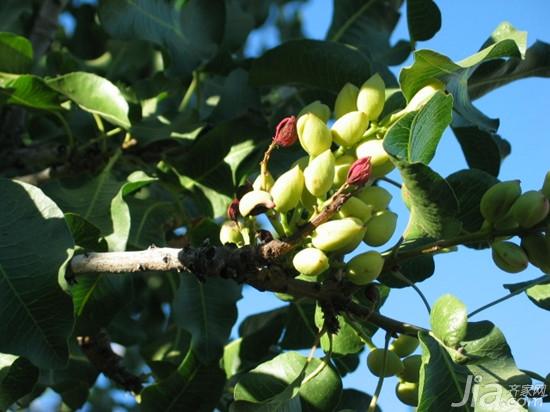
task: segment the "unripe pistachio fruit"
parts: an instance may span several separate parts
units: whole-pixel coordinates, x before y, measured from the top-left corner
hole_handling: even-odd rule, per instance
[[[356,159],[350,155],[343,155],[336,158],[335,161],[335,178],[334,176],[333,186],[340,187],[346,180],[348,171],[350,167]]]
[[[357,255],[350,260],[346,266],[346,270],[345,275],[348,280],[357,285],[365,285],[376,279],[381,272],[384,265],[384,259],[380,253],[376,251],[370,251],[368,252]]]
[[[357,110],[364,112],[367,116],[368,120],[376,120],[382,112],[385,100],[385,85],[383,80],[377,72],[365,82],[364,82],[359,91],[357,98]]]
[[[334,110],[334,115],[336,119],[338,119],[347,113],[357,110],[356,102],[359,91],[358,87],[350,83],[346,83],[338,94],[336,98]]]
[[[372,206],[374,211],[378,212],[383,211],[387,209],[392,198],[392,195],[385,189],[381,187],[375,186],[370,186],[363,189],[355,195],[355,196],[361,200],[365,203]]]
[[[255,190],[248,192],[240,199],[239,204],[239,210],[240,214],[244,217],[250,215],[254,215],[265,212],[265,211],[274,207],[274,203],[271,195],[267,192],[259,190]]]
[[[482,215],[488,222],[493,223],[503,219],[507,214],[509,210],[516,200],[521,194],[521,188],[519,180],[510,181],[500,182],[494,185],[487,190],[482,197],[480,203],[480,211]]]
[[[306,113],[298,119],[297,127],[300,144],[309,155],[315,156],[329,149],[332,143],[332,139],[330,131],[324,121],[312,113]]]
[[[361,143],[357,146],[356,151],[357,158],[371,157],[372,173],[372,177],[383,177],[394,169],[394,165],[391,161],[389,156],[383,147],[383,141],[378,139],[372,139]]]
[[[403,370],[403,365],[399,357],[394,353],[390,351],[386,351],[380,348],[372,349],[367,358],[367,365],[372,374],[379,377],[382,376],[387,377],[395,375],[399,373]],[[385,365],[384,364],[384,355],[386,356]]]
[[[330,150],[326,150],[313,159],[304,171],[305,185],[308,191],[315,196],[319,198],[322,198],[332,186],[335,172],[335,161],[334,156]]]
[[[550,273],[550,238],[539,233],[534,234],[530,234],[523,237],[521,242],[521,246],[527,254],[530,263],[542,270],[545,273]]]
[[[526,228],[530,228],[545,219],[548,214],[550,207],[548,199],[540,191],[529,191],[524,193],[515,201],[510,210],[511,214],[518,223],[520,227]]]
[[[354,145],[359,141],[369,125],[369,121],[367,115],[360,111],[352,111],[339,118],[333,125],[331,129],[332,139],[338,144],[344,147],[349,147]]]
[[[418,110],[422,108],[436,93],[440,91],[444,91],[445,87],[444,83],[436,79],[434,79],[427,84],[418,91],[411,99],[404,110],[405,113]]]
[[[301,198],[304,185],[304,176],[298,165],[296,166],[282,175],[275,181],[271,190],[271,195],[275,204],[275,210],[283,213],[295,208],[298,204]]]
[[[492,256],[495,263],[501,270],[511,273],[515,273],[520,272],[527,268],[528,264],[528,257],[522,248],[512,242],[506,241],[499,241],[492,244]]]
[[[329,267],[329,262],[327,256],[321,250],[309,247],[311,248],[306,248],[298,252],[293,259],[293,265],[297,271],[304,275],[311,276],[316,276],[327,270]]]
[[[402,358],[410,355],[416,350],[419,345],[419,340],[415,337],[410,336],[408,335],[402,334],[392,341],[388,349],[393,352]]]
[[[545,177],[541,191],[549,200],[550,198],[550,170],[545,176]]]
[[[370,246],[380,246],[389,241],[396,229],[397,218],[397,214],[389,211],[382,211],[373,216],[369,221],[367,226],[367,230],[363,239],[366,244]]]
[[[318,226],[314,232],[312,238],[312,242],[313,246],[326,252],[347,252],[356,248],[365,234],[365,229],[361,220],[354,218],[345,218],[327,222]]]
[[[221,244],[224,245],[230,243],[240,246],[244,244],[244,240],[239,227],[238,223],[234,221],[225,221],[220,228],[220,232],[219,236]]]
[[[295,166],[299,166],[299,167],[303,172],[308,165],[310,161],[310,156],[306,156],[308,155],[301,157],[297,160],[293,162],[290,168],[291,169],[295,167]]]
[[[418,387],[418,383],[408,382],[399,382],[396,387],[396,395],[400,401],[407,405],[416,407],[418,404],[418,393],[419,389]]]
[[[354,217],[360,219],[364,224],[372,217],[373,211],[373,207],[364,203],[356,197],[350,197],[342,206],[338,214],[341,218],[348,217]]]
[[[299,112],[298,117],[310,113],[316,116],[320,119],[325,123],[327,122],[330,117],[331,113],[330,108],[326,105],[322,103],[318,100],[315,101],[307,105]]]
[[[261,174],[254,180],[253,185],[253,190],[259,190],[270,191],[274,183],[274,180],[272,176],[268,171],[266,175]]]
[[[417,383],[419,382],[419,373],[422,361],[421,355],[412,355],[402,360],[404,368],[402,372],[398,375],[403,381]]]

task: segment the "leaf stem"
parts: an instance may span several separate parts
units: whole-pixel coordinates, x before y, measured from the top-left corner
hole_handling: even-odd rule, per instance
[[[193,95],[197,89],[198,83],[198,74],[195,70],[195,72],[193,72],[193,76],[192,80],[183,97],[178,108],[178,112],[184,112],[187,107]]]
[[[544,282],[549,280],[548,274],[532,280],[528,282],[520,288],[502,297],[490,302],[483,306],[475,310],[468,314],[468,318],[469,318],[479,313],[484,310],[496,305],[513,297],[523,292],[529,288],[533,286]]]

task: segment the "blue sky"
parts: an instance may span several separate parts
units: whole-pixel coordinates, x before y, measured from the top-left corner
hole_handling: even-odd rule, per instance
[[[500,118],[500,134],[512,143],[512,154],[505,161],[501,169],[500,180],[521,179],[523,190],[540,189],[545,173],[550,169],[550,131],[547,126],[550,90],[550,79],[534,78],[518,81],[493,92],[474,102],[482,111],[492,117]],[[527,31],[529,46],[537,39],[550,43],[550,2],[543,0],[522,0],[444,1],[436,1],[442,12],[442,28],[432,40],[418,44],[417,49],[432,49],[458,60],[475,53],[483,42],[500,22],[508,21],[518,29]],[[436,275],[418,285],[431,303],[444,293],[451,293],[463,300],[471,311],[507,293],[501,284],[513,283],[537,277],[541,274],[536,268],[530,267],[522,273],[513,275],[500,271],[492,262],[489,250],[477,251],[461,248],[459,252],[438,256],[436,260]],[[550,313],[536,307],[523,294],[474,316],[473,320],[491,320],[504,332],[519,366],[545,375],[550,372],[550,354],[548,350]],[[416,294],[409,288],[394,291],[381,311],[386,315],[429,327],[427,311]],[[303,10],[303,18],[306,34],[312,38],[323,38],[330,23],[332,12],[332,0],[312,0]],[[446,131],[431,167],[444,176],[467,166],[460,149],[451,131]],[[240,318],[250,313],[269,309],[282,303],[276,299],[248,288],[239,304]],[[367,370],[363,359],[360,369],[344,379],[344,385],[372,393],[377,381]],[[386,411],[396,412],[410,410],[394,397],[395,378],[385,381],[379,405]],[[390,207],[399,214],[399,229],[404,229],[408,213],[401,202],[399,191],[387,187],[395,195]],[[277,41],[273,34],[268,30],[257,34],[250,44],[253,49],[262,44],[273,46]],[[402,18],[392,40],[407,38],[406,21]],[[383,334],[376,334],[375,343],[383,346]],[[404,65],[412,64],[412,56]],[[395,67],[394,71],[397,75],[401,67]],[[546,408],[540,410],[550,410],[550,403]]]

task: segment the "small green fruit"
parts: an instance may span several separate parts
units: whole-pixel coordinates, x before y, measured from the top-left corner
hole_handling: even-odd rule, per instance
[[[356,102],[359,91],[358,87],[350,83],[346,83],[339,93],[336,98],[334,110],[334,115],[336,119],[338,119],[347,113],[357,110]]]
[[[421,355],[412,355],[402,360],[404,368],[402,372],[399,375],[400,379],[407,382],[418,383],[419,381],[419,374],[422,361]]]
[[[395,375],[399,373],[403,370],[403,364],[398,356],[394,353],[390,351],[386,351],[380,348],[372,349],[367,358],[367,365],[372,374],[379,377],[382,376],[387,377]],[[386,356],[385,363],[385,368],[384,365],[384,355]]]
[[[488,222],[493,223],[500,221],[506,216],[511,207],[521,194],[521,188],[519,180],[510,181],[500,182],[494,185],[487,190],[482,197],[480,203],[480,211],[482,215]]]
[[[530,228],[545,219],[548,214],[550,207],[549,201],[544,194],[538,191],[529,191],[524,193],[515,201],[510,210],[511,214],[518,223],[520,227],[526,228]]]
[[[241,247],[244,243],[244,240],[237,222],[229,220],[223,223],[221,227],[219,236],[221,244],[223,245],[231,243]]]
[[[321,250],[314,248],[305,248],[296,254],[293,259],[293,265],[297,271],[304,275],[311,276],[316,276],[327,270],[329,267],[329,261],[326,255]]]
[[[396,395],[400,401],[407,405],[416,407],[418,404],[418,383],[408,382],[399,382],[396,387]]]
[[[307,113],[298,119],[297,128],[300,144],[309,155],[315,156],[329,149],[332,143],[331,133],[324,121],[312,113]]]
[[[528,257],[521,247],[509,241],[500,241],[492,243],[492,256],[495,263],[501,270],[511,273],[515,273],[520,272],[527,268],[528,264]]]
[[[372,217],[373,213],[373,207],[364,203],[356,197],[351,197],[343,204],[339,212],[338,216],[342,218],[347,217],[354,217],[360,219],[364,224]]]
[[[416,350],[419,345],[419,341],[416,337],[408,336],[410,335],[401,334],[394,340],[392,342],[389,347],[389,350],[395,353],[400,357],[403,358],[412,354]]]
[[[295,166],[299,166],[300,170],[304,171],[305,169],[308,165],[310,161],[310,156],[306,156],[308,155],[301,157],[297,160],[292,163],[290,169],[294,168]]]
[[[359,244],[365,233],[365,228],[360,220],[356,218],[345,218],[327,222],[318,226],[314,232],[312,238],[312,242],[313,246],[326,252],[339,252],[343,253],[348,252],[356,248]]]
[[[298,165],[281,175],[275,182],[271,190],[271,195],[275,204],[275,210],[283,213],[295,208],[298,204],[301,198],[304,185],[304,176]]]
[[[274,206],[273,200],[270,194],[267,192],[259,190],[254,190],[246,193],[239,201],[239,210],[240,214],[244,217],[250,215],[255,215],[269,209],[273,208]]]
[[[550,170],[545,176],[545,177],[541,191],[546,197],[546,198],[550,199]]]
[[[307,113],[313,114],[326,123],[330,117],[331,113],[330,108],[326,105],[322,103],[318,100],[317,100],[305,106],[299,113],[298,116],[299,117]]]
[[[356,149],[356,154],[358,159],[370,156],[371,158],[372,172],[372,176],[376,178],[383,177],[392,171],[395,167],[391,161],[389,156],[383,147],[383,141],[378,139],[371,139],[359,144]]]
[[[347,175],[350,167],[356,159],[350,155],[343,155],[335,159],[335,175],[333,183],[333,186],[338,188],[339,187],[346,182]]]
[[[271,190],[272,187],[274,183],[274,180],[271,174],[268,172],[265,176],[261,174],[254,180],[253,185],[253,189],[256,190],[262,190],[267,191]]]
[[[418,110],[422,108],[437,92],[444,91],[445,85],[440,81],[434,78],[432,81],[420,89],[411,99],[404,110],[406,113]]]
[[[357,110],[364,112],[367,116],[368,120],[376,120],[382,112],[385,101],[385,85],[383,80],[379,74],[374,74],[365,82],[364,82],[359,91],[357,98]]]
[[[380,246],[389,241],[395,232],[397,220],[397,214],[389,211],[383,211],[378,213],[370,219],[367,226],[367,230],[363,239],[366,244],[370,246]]]
[[[381,187],[375,186],[370,186],[363,189],[355,196],[365,203],[372,206],[374,211],[378,212],[383,211],[387,209],[392,198],[392,195],[385,189]]]
[[[304,171],[305,185],[308,191],[315,196],[322,199],[332,186],[335,173],[335,160],[331,150],[326,150],[313,159]]]
[[[530,263],[542,270],[545,273],[550,273],[550,238],[539,233],[535,234],[530,234],[523,237],[521,242],[521,246],[527,254]]]
[[[380,253],[376,251],[371,251],[357,255],[350,260],[347,265],[345,275],[348,280],[357,285],[365,285],[376,279],[381,272],[384,265],[384,259]]]
[[[354,111],[346,114],[339,118],[333,125],[331,129],[332,139],[338,144],[344,147],[349,147],[355,145],[361,138],[363,134],[367,129],[369,124],[369,120],[365,113],[358,111]]]

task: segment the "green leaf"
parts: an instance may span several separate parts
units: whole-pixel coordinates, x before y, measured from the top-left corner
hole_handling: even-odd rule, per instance
[[[255,25],[255,19],[249,9],[250,5],[245,5],[242,0],[225,0],[225,27],[222,45],[222,48],[232,51],[236,51],[243,46],[247,39],[249,34]]]
[[[161,247],[166,245],[166,238],[167,224],[174,220],[175,212],[175,208],[172,202],[155,199],[140,199],[133,197],[128,197],[126,201],[130,210],[131,224],[128,244],[137,249],[144,249],[152,245]]]
[[[221,395],[225,381],[223,372],[216,363],[209,366],[202,366],[191,350],[175,372],[166,378],[144,389],[141,394],[142,399],[141,410],[145,412],[156,412],[161,411],[166,412],[187,411],[208,412],[213,411]]]
[[[183,330],[174,325],[160,336],[155,336],[152,340],[140,345],[140,354],[155,375],[157,379],[164,379],[176,371],[179,366],[188,352],[191,340],[191,336]]]
[[[106,327],[118,312],[131,302],[133,293],[132,282],[132,275],[128,274],[124,275],[116,275],[98,273],[93,275],[79,277],[78,282],[71,287],[71,294],[73,298],[74,309],[76,321],[75,330],[76,334],[85,336],[96,334],[101,328]]]
[[[24,358],[12,355],[0,353],[0,410],[6,410],[20,398],[31,392],[37,381],[39,372],[37,368]]]
[[[447,180],[456,196],[459,206],[458,218],[462,223],[463,228],[470,232],[474,232],[480,229],[484,219],[480,212],[480,202],[483,195],[489,188],[499,181],[495,177],[481,170],[473,169],[466,169],[454,173],[448,176]]]
[[[61,367],[66,363],[68,355],[67,340],[73,326],[72,307],[70,297],[61,290],[57,279],[64,277],[64,264],[71,256],[74,244],[62,213],[55,203],[36,187],[15,181],[0,179],[0,258],[0,351],[23,356],[39,367]]]
[[[410,163],[417,162],[428,164],[433,159],[438,144],[445,130],[452,120],[452,114],[453,100],[451,96],[441,92],[437,92],[421,110],[413,115],[410,113],[391,127],[388,131],[384,141],[384,149],[393,156],[401,160],[405,160]]]
[[[252,83],[258,86],[294,85],[326,90],[338,93],[347,81],[359,85],[371,76],[370,64],[366,57],[356,48],[329,41],[305,40],[289,41],[281,45],[269,50],[253,62],[250,74]]]
[[[27,17],[33,14],[33,7],[32,0],[5,0],[0,3],[0,26],[3,30],[21,34],[25,31],[26,27],[25,26],[26,21],[23,17]]]
[[[395,161],[403,179],[403,183],[408,191],[411,213],[408,226],[404,235],[405,239],[413,239],[427,236],[437,238],[455,235],[460,231],[460,223],[456,218],[458,211],[458,203],[452,189],[447,181],[423,163],[416,163],[410,164],[400,161]]]
[[[29,40],[21,36],[16,35],[12,33],[0,32],[0,72],[13,73],[26,73],[31,71],[33,62],[33,52],[32,45]]]
[[[130,128],[130,122],[128,118],[129,106],[121,92],[115,85],[108,80],[95,74],[83,72],[75,72],[52,78],[46,80],[47,85],[76,103],[82,109],[86,111],[100,116],[113,124],[126,129]]]
[[[246,318],[239,327],[239,335],[242,336],[225,346],[223,360],[224,369],[228,378],[244,370],[248,370],[269,359],[277,354],[273,348],[279,340],[285,326],[288,309],[287,307],[281,307],[273,310],[252,315]]]
[[[476,99],[497,88],[517,80],[529,77],[550,77],[550,45],[544,42],[536,41],[532,46],[527,49],[524,58],[514,57],[507,60],[502,59],[494,60],[481,64],[474,72],[470,78],[468,84],[468,88],[471,99]]]
[[[321,347],[327,354],[331,348],[334,355],[341,355],[354,354],[359,352],[364,348],[364,343],[353,328],[345,320],[343,316],[338,316],[337,319],[340,327],[337,333],[332,336],[332,347],[327,333],[325,333],[321,338]],[[324,321],[324,316],[321,307],[317,304],[315,314],[315,323],[319,331],[323,327]]]
[[[400,14],[399,9],[403,1],[387,2],[366,2],[362,0],[338,0],[333,2],[334,11],[332,21],[326,36],[327,40],[336,41],[356,47],[372,58],[373,72],[380,72],[387,84],[395,83],[395,79],[386,66],[400,64],[407,58],[410,52],[409,42],[399,40],[393,47],[390,43],[391,36],[399,20]],[[362,82],[355,85],[360,86]]]
[[[358,390],[354,389],[344,389],[342,393],[341,399],[336,410],[340,411],[344,410],[348,410],[356,412],[367,412],[372,398],[372,396]],[[375,409],[376,412],[381,412],[381,408],[377,405]]]
[[[317,329],[314,322],[315,304],[306,302],[294,302],[290,304],[289,309],[286,326],[281,344],[282,349],[292,349],[292,350],[309,348],[314,344],[317,334]]]
[[[497,35],[495,42],[472,56],[455,63],[445,56],[429,50],[420,50],[414,53],[414,61],[413,65],[402,70],[400,76],[400,83],[405,96],[408,102],[416,92],[433,79],[437,78],[445,82],[447,90],[453,94],[454,100],[454,110],[464,118],[468,123],[490,132],[494,132],[498,126],[498,120],[490,119],[473,106],[468,95],[468,79],[480,64],[488,61],[505,57],[522,57],[525,50],[526,36],[525,32],[518,32],[509,25],[505,28],[502,24],[496,31]]]
[[[550,310],[550,276],[548,282],[540,283],[527,288],[525,291],[525,293],[532,302],[537,306],[541,308],[546,310]],[[528,281],[512,284],[508,284],[502,285],[511,292],[515,292],[528,286],[533,281]]]
[[[87,357],[83,354],[75,339],[70,342],[69,351],[70,349],[68,365],[61,369],[40,369],[39,384],[42,387],[50,387],[62,396],[63,402],[70,406],[74,410],[81,408],[87,399],[89,394],[89,390],[93,387],[97,379],[99,372],[95,366],[91,364]]]
[[[109,249],[105,240],[105,239],[101,237],[100,229],[77,214],[71,213],[65,213],[65,220],[70,230],[76,245],[77,245],[88,251],[105,252]]]
[[[188,75],[202,63],[213,57],[216,52],[224,34],[225,9],[223,0],[216,0],[208,2],[197,0],[188,0],[183,6],[168,3],[162,0],[104,0],[100,3],[99,15],[102,26],[112,37],[125,40],[145,40],[163,48],[169,54],[169,60],[172,71],[179,75]]]
[[[484,130],[467,122],[456,114],[452,125],[452,129],[464,153],[467,162],[470,168],[482,170],[496,177],[499,173],[502,160],[510,153],[510,144],[494,132]]]
[[[517,368],[508,345],[503,334],[495,325],[488,321],[468,323],[468,332],[463,342],[464,352],[472,360],[467,362],[466,365],[471,375],[475,376],[479,382],[474,386],[473,391],[476,397],[474,400],[476,405],[475,411],[501,411],[501,405],[507,405],[506,411],[514,412],[527,411],[526,404],[522,399],[516,400],[514,397],[514,388],[520,388],[525,385],[529,386],[531,382],[530,378]],[[517,391],[515,395],[519,396],[521,391]]]
[[[342,389],[341,379],[329,364],[315,378],[304,384],[301,383],[303,378],[311,373],[320,365],[321,361],[314,358],[306,367],[306,358],[295,352],[286,352],[269,361],[264,363],[241,377],[236,385],[234,393],[235,400],[249,402],[257,404],[276,402],[280,404],[285,400],[289,400],[297,394],[301,400],[302,411],[317,411],[321,412],[333,410],[338,403]],[[284,397],[278,396],[284,393]]]
[[[100,229],[101,233],[106,239],[111,251],[125,250],[131,226],[130,212],[124,198],[131,193],[157,180],[146,175],[142,172],[137,172],[129,176],[126,182],[118,180],[114,175],[112,169],[119,155],[119,153],[111,158],[109,163],[98,176],[91,178],[52,180],[44,185],[43,190],[66,212],[76,213]]]
[[[462,406],[458,406],[464,398],[467,388],[468,371],[466,367],[454,363],[450,357],[445,347],[441,346],[436,340],[426,333],[420,331],[419,336],[420,345],[422,352],[422,363],[420,371],[419,390],[419,402],[417,410],[421,412],[456,410],[458,412],[473,412],[474,408],[470,406],[469,400]],[[454,402],[457,406],[450,408]]]
[[[446,294],[437,299],[432,308],[430,315],[430,322],[433,333],[447,345],[453,347],[457,346],[461,340],[465,337],[467,330],[467,311],[466,307],[462,301],[450,294]]]
[[[407,21],[409,33],[412,41],[426,41],[433,37],[441,28],[441,13],[436,3],[432,0],[407,0]]]
[[[238,176],[237,171],[241,163],[253,152],[257,142],[261,139],[267,137],[269,132],[262,120],[249,116],[243,116],[220,124],[196,140],[192,147],[171,156],[166,160],[171,165],[178,165],[172,169],[177,175],[182,186],[188,190],[199,189],[210,202],[213,216],[217,217],[225,214],[227,206],[234,195],[234,189],[237,183],[233,178]],[[203,216],[208,214],[203,211]]]
[[[194,275],[184,274],[182,278],[173,303],[174,317],[178,326],[192,334],[192,348],[201,363],[206,365],[221,358],[223,348],[229,337],[233,325],[237,318],[236,302],[241,298],[241,286],[230,280],[218,278],[211,278],[203,283],[199,282]]]
[[[21,106],[32,109],[51,111],[56,111],[61,109],[60,104],[60,97],[58,93],[50,88],[41,78],[31,75],[12,75],[0,74],[0,102],[10,104]]]
[[[425,255],[403,261],[400,265],[398,272],[391,270],[386,270],[381,273],[377,280],[386,285],[392,288],[402,288],[411,286],[409,282],[416,283],[421,282],[427,279],[433,275],[435,271],[435,264],[433,256]],[[420,241],[424,242],[425,238],[412,242],[404,242],[399,250],[400,252],[405,251],[410,247],[418,245]]]

